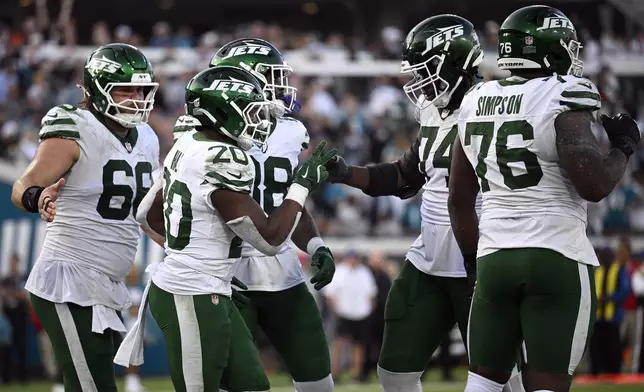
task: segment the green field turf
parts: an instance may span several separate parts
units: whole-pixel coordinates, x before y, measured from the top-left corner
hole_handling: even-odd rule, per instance
[[[446,382],[434,381],[438,379],[438,372],[430,374],[429,380],[423,384],[423,390],[433,392],[462,392],[464,387],[465,370],[456,372],[455,377],[460,380],[453,382]],[[601,384],[594,384],[592,385],[573,385],[572,391],[579,392],[640,392],[644,391],[644,385],[623,385]],[[51,383],[40,382],[23,385],[15,384],[10,386],[0,385],[0,391],[5,392],[51,392]],[[339,392],[381,392],[382,388],[375,381],[370,384],[360,384],[340,383],[336,384],[335,390]],[[151,378],[142,380],[148,392],[172,392],[173,388],[169,378]],[[287,392],[295,391],[289,378],[284,375],[271,375],[272,391],[279,392]],[[124,391],[122,379],[119,383],[119,391]]]

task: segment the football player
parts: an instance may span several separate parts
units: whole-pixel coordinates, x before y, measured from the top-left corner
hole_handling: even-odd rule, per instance
[[[321,316],[314,299],[304,281],[304,276],[295,246],[311,254],[311,266],[316,272],[311,281],[317,291],[331,282],[335,271],[334,258],[329,248],[325,245],[311,216],[304,207],[301,219],[293,234],[292,241],[287,242],[276,255],[266,255],[245,242],[242,251],[242,259],[234,274],[249,290],[242,292],[251,302],[240,306],[241,314],[254,336],[260,327],[284,362],[287,370],[293,379],[297,391],[330,392],[334,386],[331,375],[329,350]],[[261,80],[266,80],[263,91],[271,100],[270,110],[272,126],[266,150],[255,146],[248,153],[255,167],[255,179],[252,189],[252,196],[268,215],[281,204],[293,179],[294,170],[298,165],[298,156],[304,150],[308,149],[309,137],[307,130],[301,122],[290,116],[296,105],[296,89],[288,84],[288,77],[293,71],[277,48],[268,42],[260,39],[239,39],[224,45],[212,58],[209,66],[230,65],[247,69]],[[230,391],[246,390],[240,380],[230,380],[226,385]]]
[[[596,307],[593,267],[599,264],[587,235],[586,201],[598,202],[608,195],[620,180],[640,139],[636,123],[626,113],[611,117],[602,116],[601,121],[612,146],[609,152],[604,153],[590,130],[601,104],[599,92],[593,83],[582,77],[583,64],[579,59],[580,44],[573,24],[562,11],[546,6],[530,6],[519,9],[506,18],[499,31],[498,66],[513,75],[506,79],[477,84],[464,98],[458,118],[458,134],[453,151],[448,203],[453,231],[465,259],[478,266],[476,287],[472,303],[467,341],[471,367],[465,391],[500,391],[510,375],[518,345],[524,340],[528,364],[522,375],[526,391],[567,391],[593,327]],[[480,190],[484,201],[480,222],[475,211],[475,203]]]
[[[250,194],[255,180],[255,166],[247,152],[257,146],[261,148],[266,145],[271,128],[269,111],[270,103],[265,97],[262,83],[250,73],[240,68],[228,66],[216,66],[200,72],[188,83],[186,95],[187,114],[195,121],[195,129],[184,133],[175,143],[164,163],[164,183],[163,196],[165,221],[166,257],[153,273],[149,290],[149,304],[153,315],[164,333],[167,346],[172,379],[176,390],[191,390],[196,387],[215,391],[230,380],[244,380],[245,390],[262,391],[270,388],[249,330],[231,299],[231,280],[241,256],[244,241],[268,256],[278,254],[298,224],[306,197],[328,176],[323,164],[335,155],[334,149],[322,155],[323,143],[319,145],[311,156],[295,174],[281,204],[267,215]]]
[[[34,310],[51,340],[59,367],[64,377],[65,391],[117,391],[112,360],[121,333],[126,331],[118,313],[130,307],[131,303],[124,281],[134,260],[140,235],[139,226],[135,218],[137,207],[152,184],[152,173],[159,167],[159,144],[156,134],[146,123],[153,106],[155,94],[158,88],[150,62],[137,48],[124,44],[109,44],[96,49],[85,62],[83,88],[86,98],[79,107],[67,104],[54,107],[43,118],[39,135],[40,143],[33,161],[13,187],[12,202],[22,210],[39,214],[48,223],[44,243],[26,284]]]
[[[318,291],[330,282],[335,270],[333,255],[321,239],[313,219],[304,207],[302,217],[291,238],[276,255],[266,255],[246,242],[242,249],[242,258],[236,269],[235,275],[241,282],[241,287],[248,289],[241,295],[235,290],[233,296],[250,331],[255,336],[258,326],[265,333],[283,360],[299,391],[325,392],[333,390],[328,346],[321,316],[315,302],[304,281],[304,275],[294,245],[312,255],[312,265],[317,271],[311,281]],[[255,168],[255,178],[252,188],[252,196],[268,215],[282,203],[292,180],[300,152],[308,148],[309,136],[303,124],[294,118],[286,115],[292,112],[295,106],[296,89],[288,84],[288,76],[293,72],[277,48],[268,42],[258,39],[238,39],[223,46],[212,58],[210,66],[230,65],[248,70],[262,82],[264,93],[270,100],[271,127],[265,150],[255,145],[248,153]],[[158,201],[147,213],[144,206],[139,212],[145,213],[142,224],[157,227],[150,234],[158,236],[163,230],[161,205]],[[181,116],[174,125],[175,140],[184,132],[191,130],[197,122],[189,116]],[[245,378],[226,377],[225,386],[229,392],[250,390]]]
[[[405,263],[389,292],[385,312],[385,329],[378,367],[378,375],[385,391],[421,391],[420,377],[441,341],[457,323],[465,342],[471,290],[467,277],[471,267],[465,264],[451,230],[447,208],[448,186],[450,182],[450,165],[452,145],[457,136],[457,117],[462,98],[467,90],[476,83],[477,70],[483,56],[473,25],[465,19],[455,15],[437,15],[422,21],[409,32],[403,45],[402,73],[412,73],[413,79],[404,85],[404,91],[417,108],[421,127],[416,140],[396,162],[371,165],[365,167],[349,166],[338,156],[327,164],[331,181],[342,183],[360,189],[369,196],[394,195],[406,199],[423,189],[421,212],[423,224],[420,235],[407,253]]]

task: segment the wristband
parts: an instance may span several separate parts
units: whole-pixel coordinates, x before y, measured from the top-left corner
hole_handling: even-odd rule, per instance
[[[33,213],[38,213],[38,202],[41,194],[45,188],[38,186],[31,186],[25,190],[21,198],[21,202],[26,211]]]
[[[325,244],[321,237],[315,237],[311,239],[310,239],[308,243],[307,242],[306,250],[309,255],[313,255],[319,248],[324,247],[325,247]]]
[[[304,207],[305,201],[310,191],[305,187],[301,185],[296,183],[292,183],[286,195],[285,199],[289,199],[294,201]]]

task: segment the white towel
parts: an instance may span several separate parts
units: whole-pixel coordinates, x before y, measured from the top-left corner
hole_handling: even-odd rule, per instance
[[[103,305],[98,304],[92,306],[92,332],[101,334],[108,328],[116,331],[125,333],[127,330],[124,324],[118,316],[116,310],[107,307]]]
[[[144,342],[146,315],[148,304],[147,298],[152,282],[152,275],[160,263],[152,263],[145,271],[150,277],[144,290],[136,321],[131,330],[127,333],[114,358],[114,363],[125,367],[134,366],[138,366],[144,363]]]

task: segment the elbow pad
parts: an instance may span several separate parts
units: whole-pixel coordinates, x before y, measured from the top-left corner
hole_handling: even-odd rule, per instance
[[[292,234],[299,222],[301,216],[301,212],[298,212],[292,228],[284,241],[277,245],[270,245],[259,232],[250,217],[244,216],[237,218],[227,222],[228,227],[238,236],[243,240],[265,255],[272,256],[276,255],[282,248],[286,242],[290,239]]]
[[[144,229],[153,231],[150,227],[147,220],[147,215],[150,210],[153,203],[159,190],[161,190],[163,183],[160,176],[159,179],[155,182],[141,201],[137,209],[136,217],[135,218],[137,221]]]
[[[412,185],[405,185],[402,187],[398,187],[399,174],[400,166],[398,162],[393,163],[382,163],[366,166],[369,174],[369,187],[363,192],[371,197],[391,195],[406,199],[415,195],[420,188]]]

